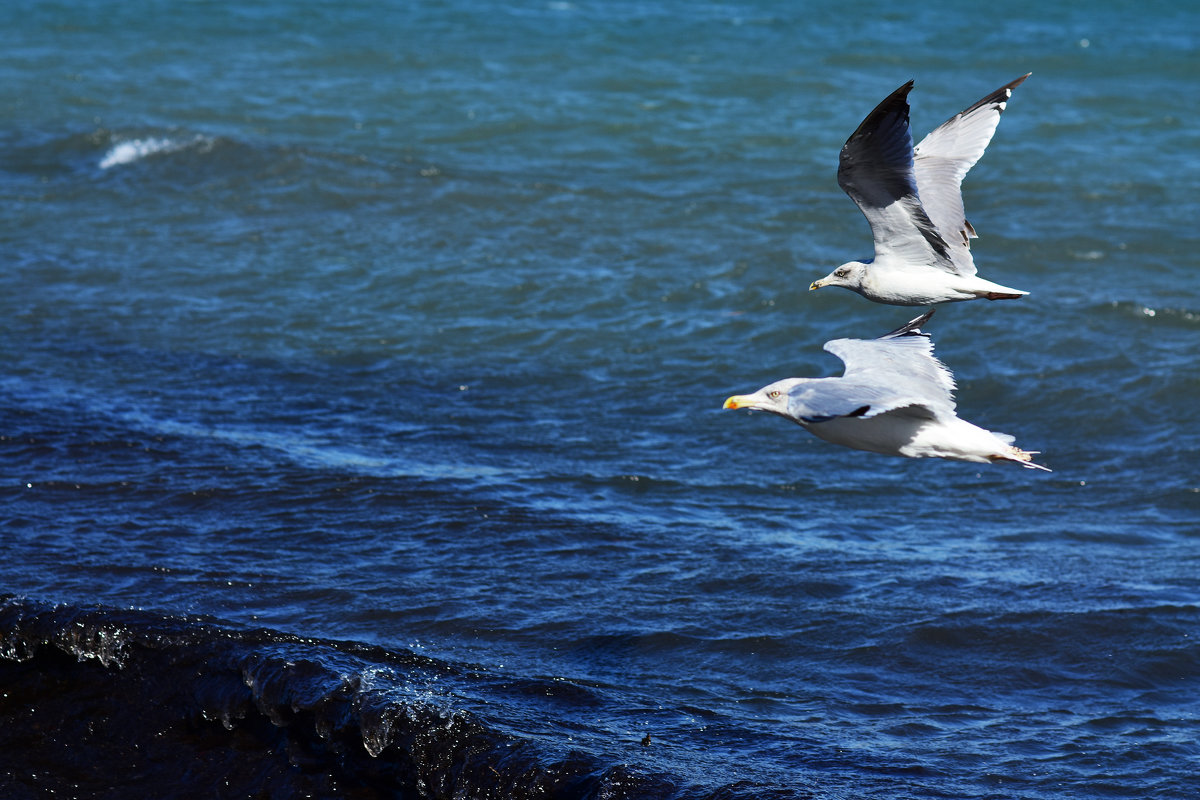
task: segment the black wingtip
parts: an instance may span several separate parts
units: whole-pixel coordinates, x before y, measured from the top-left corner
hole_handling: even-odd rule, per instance
[[[907,118],[908,106],[907,98],[915,84],[915,80],[911,79],[895,90],[886,98],[878,104],[876,108],[868,118],[874,117],[878,118],[891,111],[902,109]]]
[[[1023,83],[1033,72],[1029,72],[994,91],[978,101],[956,116],[964,116],[982,107],[992,105],[1006,103],[1011,97],[1014,89]]]
[[[885,206],[902,197],[916,196],[917,188],[912,170],[913,160],[913,145],[910,127],[910,109],[907,96],[915,82],[910,80],[893,92],[871,111],[846,141],[839,154],[838,183],[859,206]]]
[[[860,124],[853,134],[847,140],[846,145],[857,139],[865,138],[881,127],[890,115],[894,115],[907,130],[909,122],[909,106],[907,97],[914,85],[914,80],[910,80],[894,91],[874,108]]]
[[[928,321],[933,315],[936,309],[931,308],[920,316],[910,321],[904,325],[878,338],[885,339],[896,338],[909,335],[929,336],[920,330],[920,327]]]

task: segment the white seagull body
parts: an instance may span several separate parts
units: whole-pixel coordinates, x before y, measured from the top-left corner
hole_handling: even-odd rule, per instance
[[[818,437],[835,444],[876,453],[913,458],[935,457],[982,463],[1014,462],[1028,468],[1050,470],[1032,462],[1033,452],[1014,447],[1012,436],[989,431],[957,417],[952,393],[955,387],[952,374],[933,354],[932,342],[918,327],[931,317],[933,310],[876,340],[839,339],[828,342],[823,348],[846,363],[843,377],[789,378],[771,384],[749,395],[734,395],[725,401],[724,408],[768,411],[794,421]]]
[[[811,291],[828,285],[848,288],[873,301],[894,305],[917,306],[976,299],[1015,299],[1029,293],[978,278],[969,245],[977,233],[965,217],[960,182],[986,150],[1014,88],[1023,83],[1028,74],[997,90],[933,130],[914,149],[910,129],[908,96],[913,80],[896,90],[870,113],[844,145],[839,158],[838,183],[863,212],[872,229],[875,251],[873,260],[848,262],[809,286]]]

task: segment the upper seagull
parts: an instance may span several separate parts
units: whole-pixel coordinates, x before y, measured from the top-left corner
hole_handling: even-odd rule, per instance
[[[1011,436],[986,430],[956,416],[953,397],[954,381],[952,374],[933,354],[932,342],[919,328],[933,313],[932,309],[902,327],[876,340],[837,339],[826,343],[825,349],[846,363],[843,377],[789,378],[774,382],[751,394],[732,396],[725,401],[724,408],[762,410],[790,419],[822,439],[843,446],[883,454],[915,458],[936,457],[973,462],[1016,462],[1027,468],[1050,470],[1031,461],[1034,453],[1013,446]]]
[[[837,181],[865,215],[871,227],[875,250],[874,259],[847,262],[808,287],[838,286],[854,290],[872,301],[893,305],[916,306],[975,299],[1015,299],[1029,293],[978,278],[968,243],[977,233],[965,217],[961,191],[961,180],[986,150],[1014,88],[1027,78],[1030,72],[995,91],[933,130],[913,149],[907,96],[914,84],[911,80],[892,93],[866,117],[841,150]]]

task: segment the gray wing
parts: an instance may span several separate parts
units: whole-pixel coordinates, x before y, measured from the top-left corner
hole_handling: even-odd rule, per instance
[[[897,262],[936,266],[953,271],[950,249],[921,204],[915,172],[907,96],[914,83],[910,81],[894,92],[873,110],[844,144],[839,157],[838,183],[858,206],[871,226],[877,260],[892,255]]]
[[[973,276],[976,272],[969,246],[969,240],[976,237],[975,231],[965,216],[961,188],[962,179],[982,155],[993,136],[1012,91],[1028,77],[1031,72],[998,89],[930,132],[915,148],[914,171],[916,185],[922,205],[941,237],[948,244],[956,273]]]
[[[810,380],[792,389],[788,398],[788,414],[793,418],[809,423],[823,422],[842,417],[870,417],[901,409],[910,409],[917,415],[931,418],[948,409],[917,394],[905,393],[903,387],[890,382],[880,382],[871,378],[860,380],[844,377],[836,377]],[[953,413],[952,402],[948,410]]]
[[[841,382],[840,393],[861,397],[869,408],[857,415],[868,416],[910,406],[924,407],[932,414],[954,414],[955,404],[952,394],[955,388],[954,376],[933,354],[932,340],[918,328],[929,316],[929,312],[895,331],[875,340],[839,339],[827,342],[824,349],[841,359],[846,367]]]

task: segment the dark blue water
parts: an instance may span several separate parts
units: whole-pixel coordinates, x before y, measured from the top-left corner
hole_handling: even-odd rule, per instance
[[[1198,41],[1200,11],[1168,3],[830,8],[807,4],[454,2],[419,4],[21,3],[0,9],[0,346],[0,595],[0,787],[6,797],[344,796],[367,797],[1189,798],[1200,794],[1200,375]],[[927,328],[958,381],[962,417],[1013,436],[1055,472],[879,456],[832,447],[777,419],[719,410],[724,397],[791,375],[837,374],[825,340],[882,335],[914,314],[807,284],[871,248],[866,222],[835,184],[837,149],[873,105],[910,77],[915,135],[1030,70],[964,191],[981,275],[1033,293],[1020,301],[943,306]]]

